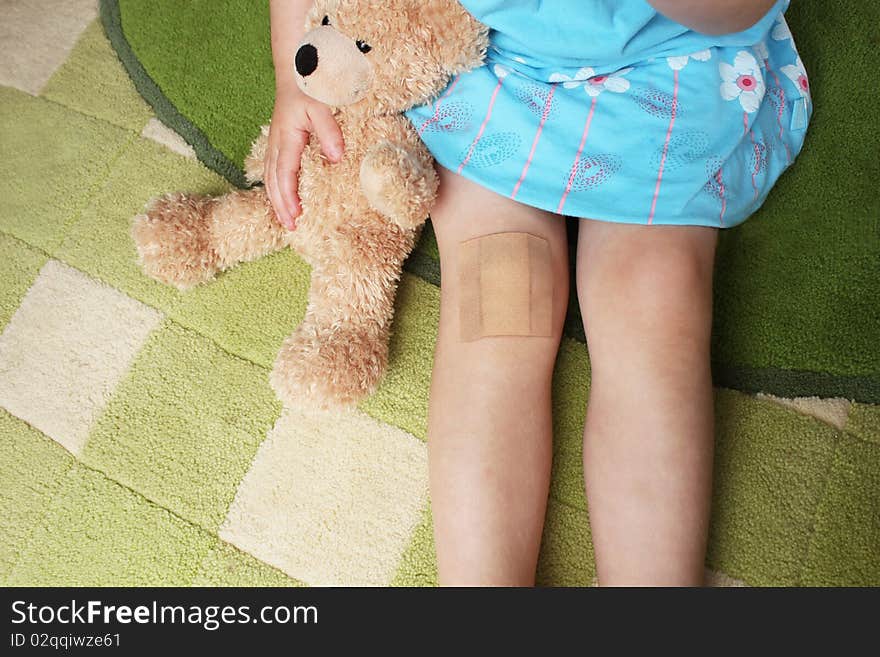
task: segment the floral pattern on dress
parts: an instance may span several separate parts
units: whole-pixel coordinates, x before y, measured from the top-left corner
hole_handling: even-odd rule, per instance
[[[746,51],[739,51],[734,60],[733,66],[724,61],[719,64],[719,69],[722,79],[720,89],[722,97],[729,101],[738,99],[744,111],[751,114],[759,109],[765,93],[765,84],[760,67],[754,55]]]
[[[682,70],[688,63],[691,59],[702,62],[708,61],[712,58],[712,53],[710,49],[706,49],[688,55],[680,56],[667,57],[667,64],[674,70]]]
[[[795,83],[801,93],[808,101],[811,100],[811,94],[809,82],[806,70],[800,57],[798,56],[794,64],[781,67],[779,70]]]
[[[587,94],[592,97],[597,97],[605,90],[617,93],[623,93],[630,89],[630,82],[624,76],[634,69],[630,68],[622,69],[608,75],[597,75],[592,67],[583,67],[577,71],[573,78],[561,73],[552,73],[549,78],[550,82],[557,83],[562,82],[564,88],[573,88],[582,86]]]
[[[769,50],[766,42],[762,41],[755,44],[752,48],[755,54],[759,61],[764,61],[766,62],[769,58]]]
[[[780,15],[773,28],[771,34],[772,38],[777,41],[793,40],[792,34],[788,25],[783,16]]]

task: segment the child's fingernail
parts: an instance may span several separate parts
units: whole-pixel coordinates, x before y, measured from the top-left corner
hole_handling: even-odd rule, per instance
[[[341,148],[337,146],[330,146],[329,151],[330,156],[334,161],[338,161],[341,158],[342,154]]]

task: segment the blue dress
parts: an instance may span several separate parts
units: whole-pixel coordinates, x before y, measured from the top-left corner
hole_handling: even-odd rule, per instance
[[[405,113],[439,164],[511,199],[562,215],[626,223],[700,225],[727,228],[743,222],[761,206],[774,183],[800,152],[812,112],[808,79],[783,15],[791,0],[778,0],[768,14],[746,31],[720,36],[702,35],[662,16],[644,0],[462,0],[463,7],[490,28],[490,45],[485,65],[455,77],[433,101],[410,109]]]

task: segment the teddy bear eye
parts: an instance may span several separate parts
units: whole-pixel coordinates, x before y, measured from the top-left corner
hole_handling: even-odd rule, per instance
[[[364,42],[360,40],[356,40],[356,45],[361,52],[363,53],[367,53],[372,49],[371,46]]]
[[[325,15],[322,20],[321,24],[324,26],[328,25],[330,24],[330,20],[328,15]]]

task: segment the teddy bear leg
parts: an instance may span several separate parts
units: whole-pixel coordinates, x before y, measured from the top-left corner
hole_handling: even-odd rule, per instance
[[[181,289],[186,289],[213,278],[217,272],[242,261],[253,259],[284,247],[283,230],[276,222],[265,192],[261,187],[250,190],[236,191],[217,198],[184,194],[170,194],[152,200],[143,213],[133,220],[132,234],[143,270],[154,279]]]
[[[293,334],[286,339],[275,362],[270,381],[279,398],[287,405],[306,404],[327,408],[352,406],[374,391],[386,370],[388,355],[388,344],[397,276],[377,271],[354,272],[342,270],[335,276],[326,271],[313,271],[309,303],[304,321]]]
[[[264,187],[256,187],[248,190],[232,192],[220,198],[213,211],[211,227],[214,247],[218,256],[219,269],[224,270],[241,262],[248,262],[281,249],[287,244],[286,237],[287,231],[279,224]]]
[[[333,327],[306,322],[284,341],[269,380],[278,397],[288,406],[306,404],[325,409],[353,406],[374,391],[386,368],[388,333],[383,327],[371,327],[353,324]]]

